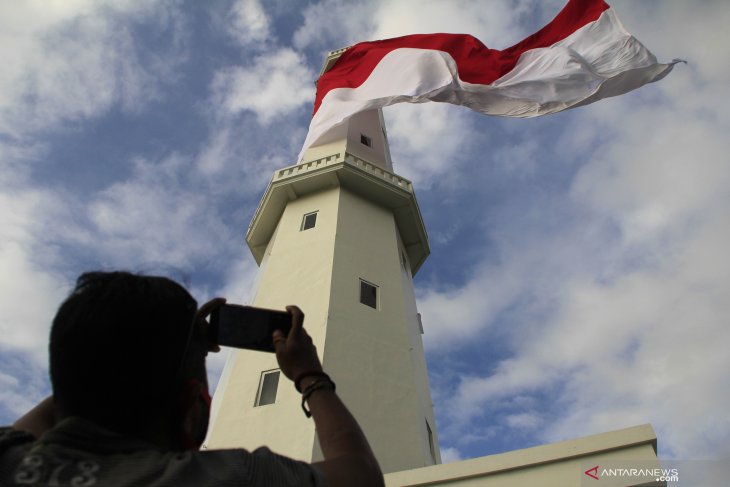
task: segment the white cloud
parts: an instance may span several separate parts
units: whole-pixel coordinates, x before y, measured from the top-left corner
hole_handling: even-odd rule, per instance
[[[468,33],[480,39],[490,48],[503,49],[522,39],[527,33],[517,22],[520,17],[534,10],[537,3],[533,0],[508,1],[504,0],[492,0],[487,3],[477,0],[459,0],[451,2],[443,2],[436,0],[407,0],[396,2],[381,0],[378,4],[375,20],[377,27],[373,35],[374,39],[386,38],[404,35],[441,32],[454,33]]]
[[[74,121],[99,115],[117,103],[125,110],[134,111],[159,95],[160,80],[170,78],[173,68],[181,60],[178,44],[162,53],[141,52],[137,47],[132,30],[136,23],[153,22],[156,29],[170,29],[176,42],[180,40],[181,20],[172,7],[163,2],[141,4],[137,2],[107,3],[85,1],[48,3],[35,1],[4,3],[0,8],[0,59],[4,68],[0,71],[0,132],[21,136],[27,130],[47,129],[65,121]]]
[[[678,124],[676,117],[683,112],[668,108],[652,110],[648,113],[638,110],[628,119],[621,122],[621,142],[606,148],[596,161],[583,167],[578,176],[574,190],[581,200],[588,203],[597,211],[616,216],[628,241],[644,241],[686,221],[688,217],[709,206],[713,206],[724,193],[730,180],[730,169],[720,155],[730,148],[724,136],[726,127],[700,116],[693,116],[690,123]],[[647,123],[651,124],[651,131],[645,129]]]
[[[541,441],[553,441],[651,422],[658,433],[660,454],[680,458],[713,457],[724,450],[730,427],[724,407],[730,400],[730,356],[724,350],[729,340],[730,292],[730,229],[730,168],[728,164],[730,120],[723,81],[730,73],[726,61],[729,43],[716,40],[730,12],[717,3],[695,3],[662,2],[662,22],[650,21],[658,12],[651,5],[615,1],[614,9],[651,49],[662,47],[665,56],[688,58],[690,65],[679,65],[668,78],[632,94],[577,110],[556,144],[565,154],[581,163],[568,194],[552,196],[561,210],[571,210],[557,226],[523,232],[519,220],[497,220],[489,226],[487,238],[498,245],[483,256],[471,280],[459,289],[444,289],[431,283],[421,289],[420,306],[430,353],[443,358],[455,347],[486,337],[506,355],[493,370],[481,371],[476,364],[461,381],[441,417],[441,440],[462,449],[482,433],[533,430]],[[511,407],[504,416],[504,402],[522,396],[535,398],[529,408]],[[494,418],[476,430],[473,425],[486,417]],[[516,154],[508,150],[504,165]],[[498,311],[512,310],[506,319]]]
[[[231,128],[228,126],[224,126],[215,131],[211,136],[210,140],[204,145],[197,159],[197,168],[204,174],[209,176],[220,173],[226,169],[228,163],[234,156],[235,151],[232,146],[231,135]]]
[[[243,46],[249,47],[255,47],[267,41],[271,35],[270,28],[270,20],[259,0],[237,0],[231,8],[230,13],[229,33]]]
[[[0,282],[0,307],[3,311],[0,321],[0,348],[14,349],[29,353],[38,364],[45,363],[47,338],[51,320],[58,304],[65,295],[69,287],[50,265],[57,257],[56,250],[45,242],[50,228],[59,213],[57,209],[61,201],[45,191],[15,186],[15,180],[13,186],[4,186],[0,189],[0,275],[5,276]]]
[[[118,182],[100,192],[89,204],[88,211],[100,252],[116,266],[134,266],[159,263],[184,269],[189,268],[193,261],[226,251],[232,240],[229,228],[221,222],[216,212],[215,200],[201,188],[193,188],[186,179],[192,164],[191,160],[176,153],[160,161],[135,160],[135,173],[130,180]]]
[[[395,171],[412,181],[416,187],[426,189],[436,178],[451,185],[458,185],[465,161],[463,156],[469,148],[473,139],[470,135],[473,131],[468,114],[458,107],[440,103],[427,103],[423,104],[403,104],[387,107],[384,111]]]
[[[312,103],[314,92],[313,82],[315,77],[302,56],[289,48],[282,48],[276,51],[256,57],[252,65],[229,68],[218,72],[215,77],[212,88],[215,106],[223,114],[234,115],[247,111],[254,112],[262,124],[267,124],[277,117],[288,115],[297,110]]]
[[[539,9],[545,17],[542,21],[546,21],[557,13],[563,5],[562,1],[538,2],[531,0],[510,1],[506,0],[492,0],[486,3],[478,0],[459,0],[448,2],[433,0],[402,0],[398,1],[378,0],[367,2],[348,3],[335,0],[326,0],[309,6],[304,11],[304,22],[293,37],[294,45],[299,49],[315,46],[325,52],[341,48],[359,42],[407,35],[439,32],[468,33],[477,37],[490,47],[498,49],[506,48],[530,34],[519,21]]]
[[[538,395],[551,391],[558,395],[549,397],[552,404],[563,404],[556,416],[544,421],[523,421],[522,413],[489,422],[513,429],[538,428],[544,441],[552,441],[649,422],[658,430],[661,452],[685,459],[714,454],[730,433],[730,423],[725,419],[724,406],[730,399],[730,385],[725,371],[730,367],[730,358],[724,350],[730,337],[727,326],[730,263],[725,254],[730,245],[730,232],[727,228],[728,199],[701,210],[701,222],[690,228],[687,234],[660,248],[664,255],[648,267],[641,266],[606,281],[590,272],[557,286],[557,315],[538,322],[512,324],[515,330],[502,330],[513,339],[507,346],[516,350],[491,373],[484,375],[475,367],[472,376],[463,377],[445,412],[446,418],[441,437],[449,444],[464,445],[466,433],[475,434],[473,423],[498,408],[503,400],[522,395]],[[478,296],[471,290],[479,285],[472,283],[454,298],[458,304],[440,309],[448,323],[459,323],[465,307],[480,312]],[[483,321],[470,316],[472,326],[459,338],[472,341],[487,328],[500,324],[487,312]],[[540,262],[532,261],[532,278],[540,280],[548,270]],[[426,297],[426,306],[420,306],[425,321],[429,314],[425,307],[439,308],[439,303]],[[445,332],[439,331],[430,340],[428,328],[425,337],[432,348]],[[485,286],[483,300],[488,298],[493,288]],[[542,293],[546,291],[528,287],[523,292]],[[507,266],[502,275],[511,273],[512,268]],[[519,274],[518,281],[529,278]]]
[[[316,47],[322,50],[323,54],[352,44],[364,40],[369,40],[371,31],[373,6],[372,2],[352,2],[348,3],[337,0],[325,0],[309,6],[303,11],[304,20],[301,27],[297,29],[293,36],[293,45],[300,50],[307,48]]]
[[[258,197],[270,180],[274,170],[294,163],[293,157],[303,141],[305,128],[297,124],[293,117],[287,117],[276,121],[276,131],[263,127],[253,118],[225,119],[212,124],[209,138],[202,144],[196,157],[195,164],[200,177],[218,194],[229,194],[238,197]]]
[[[4,351],[0,365],[0,407],[1,412],[4,408],[14,421],[28,411],[48,395],[47,383],[45,379],[47,375],[46,361],[40,362],[34,359],[25,360],[23,354],[12,352],[8,353]]]
[[[226,284],[220,294],[229,296],[231,300],[241,299],[242,291],[255,275],[255,266],[250,258],[230,267],[218,262],[209,263],[213,258],[223,259],[246,248],[234,235],[235,230],[222,223],[215,195],[209,194],[205,180],[196,179],[194,188],[190,186],[192,163],[190,159],[174,154],[160,161],[136,159],[130,179],[116,183],[93,195],[85,205],[80,202],[81,195],[68,194],[59,189],[31,187],[26,179],[17,176],[1,186],[0,195],[0,271],[5,278],[0,281],[0,348],[3,358],[0,368],[0,410],[13,415],[23,414],[47,393],[47,384],[40,379],[47,376],[47,347],[50,325],[56,310],[71,288],[68,272],[75,274],[86,269],[66,268],[67,252],[84,254],[81,262],[104,268],[121,268],[144,273],[162,273],[182,282],[186,281],[191,271],[206,267],[228,269],[228,275],[221,277]],[[211,356],[211,373],[219,375],[222,361]],[[199,300],[207,299],[205,290],[196,289]]]
[[[4,310],[0,323],[0,345],[31,352],[40,362],[44,361],[48,333],[55,310],[67,291],[65,283],[60,277],[37,266],[29,259],[28,251],[14,242],[7,242],[0,250],[0,272],[5,276],[12,276],[12,278],[4,279],[0,285],[0,308]]]
[[[533,413],[519,413],[517,414],[511,414],[506,417],[506,422],[509,427],[519,429],[534,429],[542,424],[542,419],[537,415]]]
[[[484,327],[489,327],[501,310],[512,302],[525,291],[523,281],[524,276],[515,272],[508,274],[498,269],[483,267],[474,273],[481,276],[489,276],[489,279],[476,278],[472,280],[464,287],[452,290],[441,290],[437,288],[427,288],[419,293],[418,304],[425,330],[424,341],[428,350],[453,350],[455,346],[462,344],[471,339]]]
[[[493,280],[508,276],[518,279],[517,292],[507,296],[504,302],[531,294],[552,300],[558,312],[537,323],[521,323],[508,333],[515,351],[493,373],[464,378],[450,407],[447,438],[452,442],[474,419],[510,396],[551,391],[558,395],[550,400],[565,405],[556,417],[540,425],[542,439],[551,441],[651,422],[658,433],[661,453],[682,458],[710,456],[723,447],[730,429],[723,406],[730,400],[730,383],[725,372],[730,366],[730,356],[723,350],[730,339],[727,325],[730,264],[726,254],[730,244],[730,200],[726,193],[730,178],[724,155],[730,148],[723,135],[730,127],[708,123],[702,118],[673,110],[661,109],[648,111],[636,110],[617,130],[619,135],[603,147],[574,180],[573,204],[590,210],[591,219],[615,226],[620,238],[603,242],[603,256],[595,255],[595,267],[575,268],[554,283],[553,294],[529,282],[544,279],[555,268],[556,258],[540,239],[536,243],[544,252],[542,261],[532,259],[529,276],[512,258],[490,275]],[[485,279],[471,281],[466,287],[449,295],[446,306],[440,306],[444,293],[427,293],[421,309],[428,324],[427,308],[437,308],[438,320],[447,320],[450,310],[457,322],[467,306],[475,311],[460,329],[462,341],[500,323],[487,310],[480,321],[478,317],[494,288]],[[504,427],[520,428],[507,418]],[[476,289],[484,291],[484,301],[479,301]],[[568,227],[565,231],[568,237],[578,230]],[[439,330],[431,343],[436,343],[443,332]]]
[[[540,346],[530,346],[521,351],[518,363],[532,364],[538,369],[549,364],[560,373],[569,371],[566,395],[573,400],[564,417],[548,429],[548,437],[564,437],[568,430],[601,431],[650,420],[658,430],[662,447],[683,458],[710,454],[722,445],[730,430],[723,407],[730,398],[730,385],[725,372],[730,366],[730,359],[724,349],[730,335],[727,325],[728,307],[724,298],[730,291],[730,265],[724,255],[730,243],[730,231],[726,229],[727,211],[715,212],[685,239],[681,249],[670,252],[660,269],[634,272],[606,285],[593,282],[573,282],[569,289],[562,312],[538,339]],[[534,379],[546,376],[535,369]]]
[[[449,463],[463,460],[462,456],[458,449],[451,447],[447,447],[440,450],[442,463]]]

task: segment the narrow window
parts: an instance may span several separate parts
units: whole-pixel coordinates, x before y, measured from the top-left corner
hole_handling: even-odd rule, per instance
[[[361,134],[361,138],[360,140],[363,145],[370,147],[372,147],[372,139],[369,137],[363,134]]]
[[[368,282],[361,279],[360,282],[360,302],[377,310],[377,293],[378,287]]]
[[[274,370],[262,372],[258,391],[255,406],[261,406],[275,403],[280,373],[280,370]]]
[[[317,212],[313,212],[311,213],[305,214],[302,221],[301,228],[302,231],[315,227],[317,216]]]
[[[433,434],[429,424],[427,420],[426,421],[426,425],[428,437],[430,452],[432,458],[434,462],[434,464],[437,463],[436,459],[436,455],[434,443]]]

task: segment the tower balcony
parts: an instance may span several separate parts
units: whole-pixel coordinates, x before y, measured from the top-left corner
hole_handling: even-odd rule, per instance
[[[288,201],[328,188],[341,187],[392,211],[414,275],[429,255],[430,249],[426,230],[415,195],[412,183],[408,180],[377,165],[357,157],[347,152],[341,152],[277,170],[267,188],[247,230],[246,241],[257,263],[261,263],[268,243],[271,238]]]

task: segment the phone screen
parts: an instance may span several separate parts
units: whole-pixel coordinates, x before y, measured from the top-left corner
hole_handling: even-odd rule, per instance
[[[281,330],[286,337],[291,327],[291,315],[287,312],[244,306],[227,304],[215,309],[211,315],[211,326],[217,334],[217,343],[222,346],[274,352],[274,347],[272,337],[273,332],[277,329]]]

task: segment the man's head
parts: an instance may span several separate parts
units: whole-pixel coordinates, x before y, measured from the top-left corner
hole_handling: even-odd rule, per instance
[[[164,277],[141,276],[123,272],[94,272],[80,275],[75,289],[59,309],[53,322],[50,343],[50,370],[56,406],[62,416],[80,416],[117,431],[134,434],[147,431],[172,418],[180,422],[184,413],[179,411],[180,396],[191,380],[205,381],[204,353],[189,353],[189,349],[202,350],[201,346],[190,347],[189,340],[198,340],[194,329],[197,303],[182,286]]]

